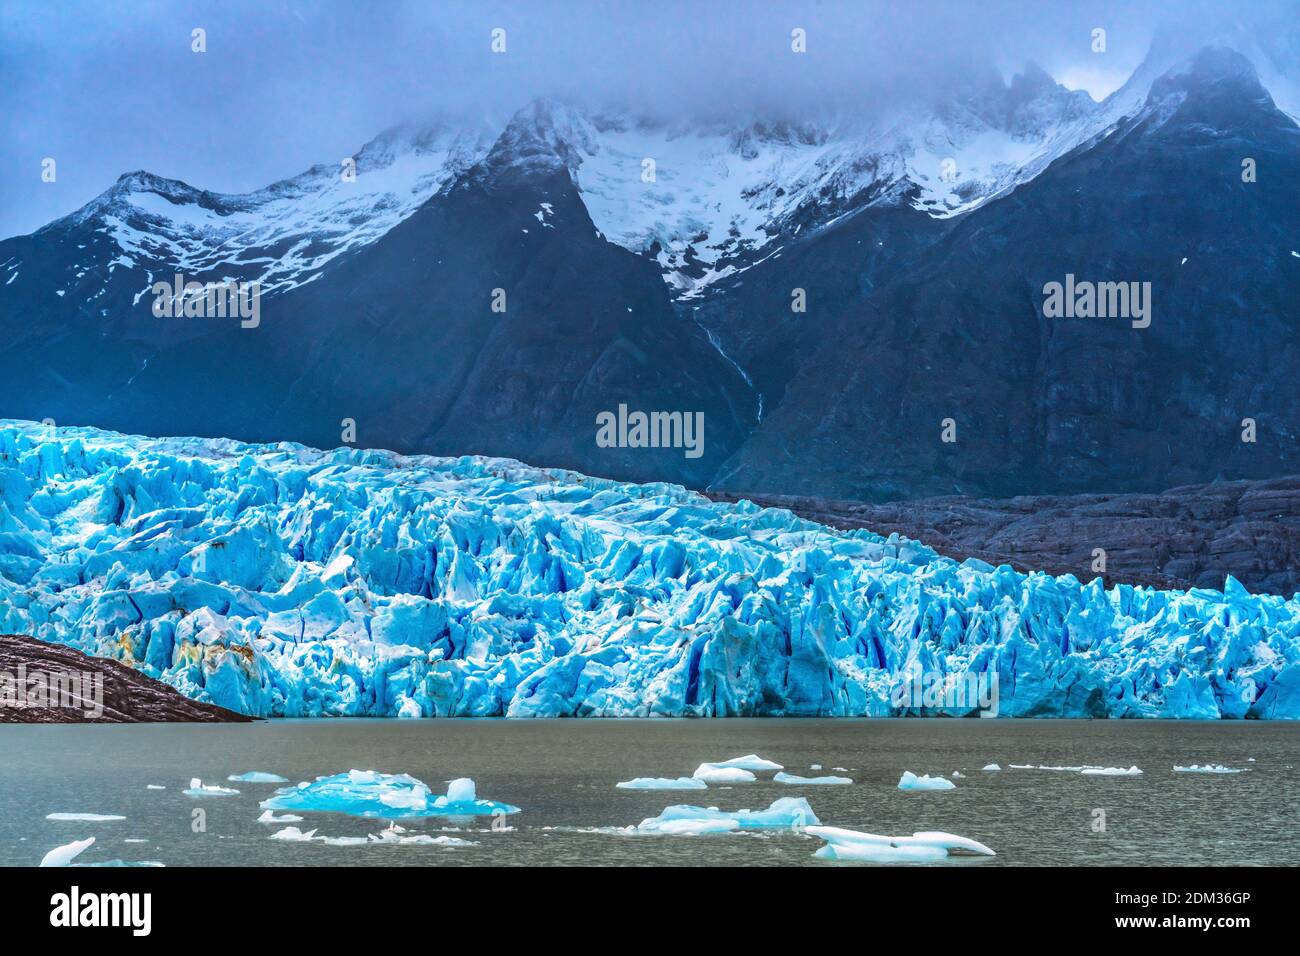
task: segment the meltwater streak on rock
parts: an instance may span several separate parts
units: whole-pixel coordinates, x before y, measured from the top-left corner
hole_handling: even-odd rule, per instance
[[[392,715],[417,708],[424,716],[892,715],[891,691],[914,671],[996,675],[1002,716],[1295,717],[1300,714],[1300,599],[1251,594],[1230,578],[1224,591],[1116,587],[944,558],[922,544],[861,530],[838,531],[751,503],[717,504],[677,486],[625,484],[501,459],[405,457],[382,451],[131,437],[91,429],[0,422],[0,631],[24,631],[122,660],[194,697],[256,715]]]

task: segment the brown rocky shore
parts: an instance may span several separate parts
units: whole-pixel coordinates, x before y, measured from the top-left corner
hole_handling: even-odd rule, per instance
[[[1180,487],[1158,494],[1098,494],[981,499],[954,495],[880,504],[793,496],[708,493],[710,499],[730,501],[746,498],[760,505],[786,508],[803,517],[841,529],[865,528],[888,536],[892,531],[925,543],[954,558],[976,557],[993,564],[1007,563],[1022,571],[1040,570],[1055,574],[1071,573],[1085,582],[1099,575],[1092,570],[1094,549],[1105,549],[1105,581],[1184,589],[1192,587],[1223,588],[1225,575],[1231,574],[1252,591],[1291,595],[1300,590],[1300,475],[1270,480],[1221,482]]]
[[[212,704],[190,700],[171,687],[118,662],[89,656],[73,648],[16,635],[0,635],[0,723],[62,723],[85,722],[122,723],[151,722],[245,722],[254,719]]]

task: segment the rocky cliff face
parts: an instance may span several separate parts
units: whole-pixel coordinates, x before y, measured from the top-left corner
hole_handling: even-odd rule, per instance
[[[165,722],[245,722],[253,718],[210,704],[189,699],[171,687],[111,659],[89,656],[73,648],[16,635],[0,635],[0,723],[43,723],[101,722],[110,723]]]
[[[926,542],[942,553],[960,559],[972,557],[1025,570],[1041,570],[1053,575],[1072,574],[1085,583],[1099,577],[1107,583],[1142,584],[1165,588],[1222,588],[1229,573],[1251,590],[1290,595],[1300,591],[1300,475],[1265,481],[1240,481],[1180,487],[1158,494],[1042,496],[990,499],[950,496],[878,504],[809,497],[711,494],[717,500],[749,499],[765,506],[788,508],[803,517],[839,528],[866,528],[881,534],[897,533]],[[1094,571],[1097,547],[1105,551],[1105,573]]]

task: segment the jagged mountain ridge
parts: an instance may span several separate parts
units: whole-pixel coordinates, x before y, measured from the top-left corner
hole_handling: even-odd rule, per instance
[[[383,423],[365,442],[403,450],[508,454],[625,478],[668,477],[698,486],[887,498],[921,493],[1057,491],[1052,455],[991,452],[960,474],[901,452],[908,436],[875,432],[887,451],[861,444],[852,421],[809,417],[808,410],[829,400],[846,408],[859,389],[841,382],[843,341],[859,352],[870,339],[879,303],[891,303],[900,370],[917,366],[907,313],[924,277],[940,275],[953,238],[980,235],[1051,171],[1110,147],[1169,73],[1163,52],[1104,104],[1065,90],[1033,67],[1008,81],[980,75],[941,108],[895,124],[753,122],[742,128],[674,125],[536,101],[515,115],[500,134],[410,129],[385,135],[358,153],[358,183],[345,184],[328,164],[247,197],[220,196],[145,174],[130,174],[89,206],[30,235],[0,242],[0,303],[9,317],[0,362],[6,413],[158,433],[184,432],[334,444],[344,415]],[[149,313],[148,286],[178,267],[197,279],[262,278],[267,282],[267,335],[254,339],[199,323],[161,323]],[[705,460],[594,449],[592,413],[643,400],[708,411],[710,435]],[[481,303],[497,287],[527,290],[528,309],[484,324]],[[1149,477],[1120,469],[1115,489],[1214,478],[1202,471]],[[1033,400],[1028,432],[1050,445],[1064,434]],[[986,280],[977,269],[938,287],[957,302]],[[816,306],[807,317],[789,312],[790,289],[807,287]],[[1011,369],[1032,396],[1045,386],[1032,364]],[[981,340],[959,326],[946,333],[966,348]],[[642,159],[657,157],[655,182],[641,182]],[[957,161],[955,183],[939,178],[948,153]],[[856,413],[900,418],[889,402]],[[1042,238],[1056,228],[1042,216],[1031,222]],[[246,217],[277,212],[252,229]],[[1076,467],[1071,482],[1099,478]],[[1277,460],[1251,466],[1268,475]]]

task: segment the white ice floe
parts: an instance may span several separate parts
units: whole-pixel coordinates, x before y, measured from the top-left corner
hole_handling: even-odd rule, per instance
[[[1121,768],[1109,767],[1105,768],[1097,767],[1086,767],[1079,772],[1083,775],[1108,776],[1133,776],[1140,775],[1144,772],[1136,766],[1131,766],[1128,768]]]
[[[121,821],[127,818],[121,815],[89,813],[70,813],[58,812],[48,814],[45,819],[53,821],[98,822],[111,821]]]
[[[879,862],[931,862],[958,855],[995,856],[995,851],[978,841],[948,833],[935,831],[916,832],[911,837],[883,836],[828,826],[809,826],[806,832],[827,842],[813,855],[819,859]]]
[[[257,818],[257,822],[269,824],[280,824],[302,822],[304,818],[294,814],[285,814],[277,816],[272,810],[266,810]]]
[[[784,769],[783,765],[761,757],[755,754],[741,756],[721,761],[710,762],[701,764],[694,775],[698,777],[702,770],[717,768],[736,768],[753,772],[764,771],[776,771]]]
[[[692,777],[663,778],[637,777],[630,780],[618,782],[615,788],[635,790],[688,790],[707,789],[706,781]]]
[[[326,845],[340,847],[370,845],[412,845],[454,847],[475,846],[475,842],[445,835],[435,836],[425,834],[403,835],[407,832],[402,828],[394,825],[379,833],[361,837],[334,837],[317,834],[317,829],[303,831],[296,827],[287,827],[272,834],[269,838],[285,842],[320,843]]]
[[[95,838],[91,837],[84,840],[76,841],[57,847],[45,854],[40,863],[39,867],[60,867],[67,866],[78,856],[88,848],[95,843]]]
[[[775,773],[774,782],[781,784],[798,785],[849,785],[853,783],[852,779],[847,777],[828,775],[813,777],[806,777],[782,772]]]
[[[810,770],[815,771],[819,771],[823,769],[822,764],[810,764]]]
[[[733,767],[712,767],[708,765],[703,765],[694,773],[694,778],[707,784],[719,785],[724,784],[749,783],[753,782],[757,779],[754,773],[746,769]]]
[[[1104,767],[1097,765],[1066,766],[1032,765],[1016,765],[1012,764],[1011,769],[1078,773],[1084,775],[1109,776],[1132,776],[1141,775],[1142,771],[1134,765],[1128,768]]]
[[[959,771],[953,771],[950,776],[954,779],[960,779],[967,776]]]
[[[165,790],[166,786],[150,784],[145,786],[147,790]]]
[[[923,775],[919,777],[911,771],[904,771],[897,786],[899,790],[916,792],[950,790],[955,789],[955,785],[951,781],[940,776]]]
[[[667,807],[658,817],[645,819],[638,826],[620,829],[616,832],[631,834],[676,835],[696,835],[770,829],[800,829],[820,822],[806,799],[801,797],[778,798],[766,810],[723,811],[716,807],[677,805]]]
[[[182,792],[186,795],[193,797],[222,796],[237,795],[240,791],[218,785],[204,785],[199,778],[192,778],[189,787]]]
[[[288,779],[282,776],[271,773],[259,771],[250,771],[240,774],[233,774],[228,776],[227,780],[233,782],[260,783],[278,784],[289,783]]]
[[[1231,768],[1223,765],[1215,764],[1198,765],[1195,764],[1187,766],[1174,766],[1174,772],[1189,773],[1232,774],[1244,772],[1238,768]]]
[[[984,766],[981,770],[988,772],[996,772],[1002,769],[999,764],[995,763],[991,763]]]

